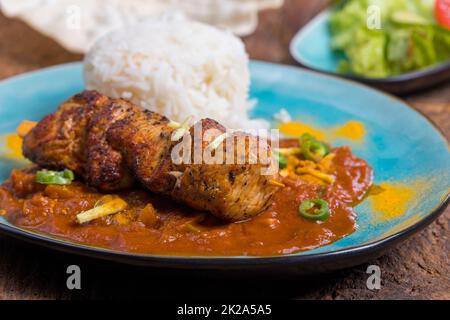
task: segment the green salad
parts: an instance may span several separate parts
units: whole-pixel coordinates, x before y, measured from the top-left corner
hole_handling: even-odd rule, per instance
[[[379,78],[402,74],[407,72],[424,68],[450,59],[450,30],[436,22],[435,11],[435,0],[349,0],[340,4],[331,15],[330,26],[332,37],[332,48],[344,56],[338,66],[338,71],[342,73],[351,74],[374,78]]]

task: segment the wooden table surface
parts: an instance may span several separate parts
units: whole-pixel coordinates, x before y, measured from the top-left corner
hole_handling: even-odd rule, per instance
[[[286,279],[251,277],[243,279],[225,274],[204,276],[201,272],[195,273],[171,272],[125,266],[52,251],[27,244],[4,236],[0,236],[0,299],[134,298],[231,297],[250,297],[255,298],[282,297],[310,299],[450,299],[449,258],[449,230],[450,212],[448,208],[439,219],[423,231],[391,250],[385,255],[362,266],[329,274]],[[0,79],[27,71],[65,62],[80,60],[82,56],[69,53],[53,41],[39,34],[20,21],[6,18],[0,14]],[[283,8],[262,13],[259,26],[255,33],[244,39],[251,57],[280,63],[295,64],[288,52],[288,43],[295,32],[324,6],[326,0],[286,0]],[[434,121],[448,138],[450,134],[450,82],[432,90],[404,97],[407,101]],[[82,272],[82,290],[69,291],[66,287],[66,267],[73,264],[80,265]],[[371,292],[366,286],[367,275],[365,271],[369,264],[379,265],[382,273],[382,288]]]

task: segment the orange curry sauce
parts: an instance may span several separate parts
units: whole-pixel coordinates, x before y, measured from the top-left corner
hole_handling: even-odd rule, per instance
[[[9,180],[0,187],[0,213],[14,225],[30,230],[49,234],[76,242],[130,252],[175,255],[281,255],[311,249],[331,243],[353,232],[356,228],[355,215],[353,208],[364,196],[372,183],[372,170],[365,161],[354,156],[348,147],[333,149],[335,155],[332,166],[336,180],[332,185],[326,186],[317,185],[307,181],[284,178],[283,182],[286,186],[275,194],[272,205],[263,213],[247,221],[236,223],[226,223],[219,221],[207,213],[199,212],[176,203],[171,199],[151,194],[140,189],[119,193],[128,204],[128,209],[123,212],[102,218],[80,225],[76,221],[76,214],[92,208],[103,195],[78,181],[66,186],[56,185],[42,185],[35,182],[34,170],[13,171]],[[318,222],[305,219],[297,214],[300,201],[319,197],[327,200],[330,206],[331,216],[326,222]]]

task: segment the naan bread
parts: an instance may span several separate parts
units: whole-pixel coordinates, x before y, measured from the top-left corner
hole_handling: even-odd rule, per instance
[[[279,7],[284,0],[211,0],[207,1],[185,0],[80,0],[0,0],[0,8],[6,16],[20,18],[35,29],[53,39],[70,51],[78,53],[86,53],[96,40],[110,30],[139,22],[149,17],[167,12],[180,11],[197,20],[230,29],[238,35],[244,35],[252,33],[257,25],[257,14],[259,10]]]

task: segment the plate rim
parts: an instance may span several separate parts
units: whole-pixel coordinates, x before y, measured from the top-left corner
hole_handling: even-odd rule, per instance
[[[411,71],[397,75],[387,77],[379,78],[368,77],[349,74],[342,74],[336,71],[332,71],[323,69],[320,69],[306,61],[295,49],[298,42],[302,41],[302,39],[307,32],[312,29],[324,19],[327,19],[333,10],[332,8],[328,8],[319,13],[302,28],[296,32],[289,45],[289,52],[296,62],[300,64],[303,67],[316,72],[341,78],[354,80],[356,81],[377,84],[388,84],[399,83],[422,78],[428,76],[441,73],[450,69],[450,60],[439,63],[422,69]]]
[[[341,258],[351,258],[361,256],[376,255],[391,246],[405,240],[409,237],[425,228],[440,216],[450,202],[450,193],[443,202],[439,205],[428,215],[409,227],[384,238],[361,245],[352,246],[347,248],[332,251],[300,255],[294,254],[274,256],[186,256],[143,254],[125,252],[99,247],[86,245],[45,235],[37,232],[30,231],[0,222],[0,233],[35,244],[40,244],[45,247],[75,254],[134,265],[141,265],[166,266],[174,268],[208,268],[238,266],[256,267],[261,266],[288,265],[292,266],[331,261],[337,256]],[[359,264],[351,262],[348,266]]]
[[[277,256],[196,256],[164,255],[132,253],[83,244],[38,232],[28,230],[0,222],[0,232],[19,239],[38,244],[61,251],[93,257],[135,265],[143,265],[168,266],[177,268],[204,267],[202,268],[238,266],[296,265],[328,261],[337,256],[350,258],[361,255],[369,255],[386,249],[390,246],[402,241],[426,227],[442,214],[450,202],[450,186],[445,196],[441,198],[440,202],[422,218],[408,227],[400,230],[391,235],[372,241],[336,250],[308,254],[306,250],[299,254],[292,254]],[[397,97],[364,84],[356,82],[334,75],[288,65],[251,59],[252,64],[268,65],[290,69],[295,72],[307,73],[320,77],[326,77],[341,82],[346,82],[350,85],[359,87],[377,94],[383,95],[398,102],[421,117],[433,127],[437,133],[450,149],[449,142],[440,128],[427,116],[404,101]],[[78,61],[51,66],[31,71],[0,80],[0,86],[6,83],[16,81],[40,72],[79,66],[83,63]]]

